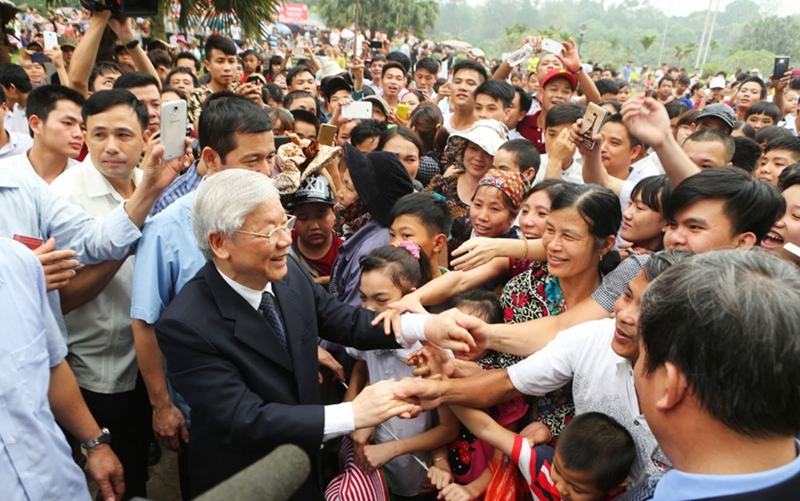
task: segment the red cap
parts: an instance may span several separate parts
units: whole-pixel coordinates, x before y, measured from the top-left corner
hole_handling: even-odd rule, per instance
[[[570,83],[573,90],[577,87],[577,80],[574,74],[568,70],[564,68],[551,68],[546,74],[543,78],[540,85],[542,89],[554,78],[566,78]]]

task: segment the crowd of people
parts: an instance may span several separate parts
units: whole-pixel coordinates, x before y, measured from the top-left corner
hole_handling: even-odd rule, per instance
[[[172,42],[149,39],[131,20],[108,12],[61,14],[49,25],[31,8],[22,18],[24,44],[17,63],[0,64],[0,320],[0,448],[0,498],[15,500],[90,499],[83,468],[96,480],[103,500],[147,497],[148,467],[158,461],[159,444],[177,453],[182,498],[193,499],[287,443],[302,447],[313,467],[292,500],[497,500],[515,488],[517,499],[584,501],[621,500],[792,499],[800,489],[800,337],[800,151],[799,74],[791,67],[781,76],[735,72],[704,75],[665,65],[657,75],[583,61],[573,40],[548,53],[543,37],[527,36],[519,46],[530,58],[495,60],[433,42],[398,38],[347,46],[337,33],[282,38],[274,31],[260,44],[236,34],[171,34]],[[185,135],[162,132],[162,110],[182,101],[186,109]],[[608,112],[598,130],[584,122],[597,105]],[[41,34],[58,28],[59,44],[46,49]],[[119,38],[112,48],[100,46],[107,27]]]

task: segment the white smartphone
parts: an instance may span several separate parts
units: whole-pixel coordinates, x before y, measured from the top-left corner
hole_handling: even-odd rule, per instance
[[[165,149],[163,160],[170,160],[184,156],[185,151],[185,143],[187,119],[187,109],[186,102],[181,100],[162,103],[161,109],[161,139]]]
[[[359,119],[372,119],[372,114],[373,104],[368,101],[358,101],[343,107],[341,113],[342,118]]]
[[[44,50],[50,50],[58,45],[58,35],[54,32],[44,32],[43,36],[44,44]]]
[[[546,38],[541,41],[540,48],[545,51],[554,54],[562,54],[563,50],[562,44],[551,39]]]
[[[800,257],[800,247],[790,242],[789,243],[785,243],[783,247],[786,251],[798,257]]]

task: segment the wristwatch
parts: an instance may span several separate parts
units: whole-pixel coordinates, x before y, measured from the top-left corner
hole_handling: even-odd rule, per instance
[[[572,73],[576,76],[580,74],[583,70],[583,67],[580,65],[579,65],[577,70]]]
[[[124,45],[126,49],[131,50],[138,46],[140,42],[139,41],[138,39],[135,39],[130,42]]]
[[[98,437],[81,443],[83,447],[88,450],[102,444],[106,444],[111,442],[111,436],[109,430],[106,428],[101,428],[102,434]]]

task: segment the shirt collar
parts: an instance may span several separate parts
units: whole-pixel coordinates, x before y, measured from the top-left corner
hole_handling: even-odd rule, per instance
[[[230,287],[247,301],[254,309],[258,310],[261,304],[262,296],[263,292],[267,292],[273,294],[272,289],[272,285],[268,282],[265,288],[261,290],[252,289],[237,282],[227,276],[217,267],[217,270],[223,279]]]
[[[106,178],[96,167],[93,163],[90,156],[85,159],[85,184],[88,195],[93,198],[106,196],[110,195],[121,202],[122,198],[110,182]],[[134,185],[138,186],[144,173],[139,168],[135,168],[133,172],[133,177]]]

